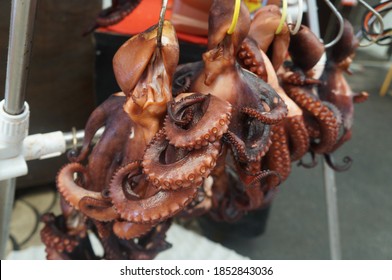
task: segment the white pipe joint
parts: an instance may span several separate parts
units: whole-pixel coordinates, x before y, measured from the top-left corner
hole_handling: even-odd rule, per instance
[[[26,137],[23,143],[23,154],[26,161],[38,159],[40,160],[53,157],[59,156],[64,153],[65,153],[66,149],[66,143],[63,132],[59,131],[48,133],[42,134],[38,134],[30,135]]]
[[[0,181],[16,177],[22,176],[27,174],[27,165],[22,153],[23,141],[26,137],[28,133],[29,121],[29,117],[30,113],[28,104],[24,102],[24,109],[21,114],[15,115],[8,114],[4,109],[4,99],[0,103]]]

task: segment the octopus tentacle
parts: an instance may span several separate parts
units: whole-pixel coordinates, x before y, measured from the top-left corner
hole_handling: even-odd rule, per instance
[[[243,73],[247,83],[252,87],[255,92],[257,98],[259,98],[261,104],[264,110],[256,109],[252,106],[256,106],[254,104],[244,105],[246,104],[241,105],[241,111],[247,114],[251,114],[251,116],[257,118],[262,122],[266,124],[275,124],[283,120],[287,116],[288,112],[287,106],[284,102],[279,96],[274,89],[258,77],[252,73],[248,71],[243,71]]]
[[[314,95],[301,88],[296,87],[286,92],[292,100],[296,103],[304,110],[311,114],[317,121],[319,125],[320,129],[320,134],[319,143],[311,143],[311,149],[316,153],[328,153],[336,142],[338,136],[339,124],[337,119],[333,112]]]
[[[344,128],[343,134],[340,137],[336,143],[331,150],[330,153],[337,150],[340,147],[346,142],[350,140],[352,136],[352,131],[353,130]]]
[[[45,224],[44,228],[40,232],[42,242],[48,247],[49,247],[60,253],[65,252],[71,253],[79,244],[79,238],[85,236],[85,231],[83,235],[70,235],[65,233],[60,229],[62,222],[61,224],[62,215],[56,218],[53,213],[48,213],[41,216],[41,221]]]
[[[330,109],[333,113],[336,118],[337,122],[340,125],[338,126],[342,125],[343,122],[342,115],[341,111],[337,108],[337,106],[330,102],[326,101],[322,101],[322,103]]]
[[[338,165],[336,164],[332,155],[333,154],[325,154],[324,157],[329,167],[333,169],[335,171],[340,172],[347,171],[351,166],[353,161],[349,156],[345,156],[343,159],[343,165]]]
[[[287,118],[288,125],[286,127],[289,137],[290,155],[291,161],[295,161],[301,159],[306,153],[309,149],[310,144],[308,131],[304,122],[303,115],[293,116],[294,117]]]
[[[155,186],[165,190],[175,190],[192,187],[196,187],[200,185],[204,178],[208,177],[215,166],[219,153],[221,145],[219,141],[208,145],[199,149],[186,152],[184,156],[180,155],[178,158],[176,157],[173,162],[165,162],[161,160],[162,156],[166,154],[167,149],[170,148],[169,141],[166,141],[164,131],[159,131],[147,148],[142,162],[143,172],[147,175],[147,179]],[[181,149],[176,149],[173,153],[181,152]]]
[[[111,201],[107,200],[98,199],[86,196],[82,198],[79,202],[79,208],[82,213],[91,218],[96,219],[96,220],[105,222],[117,219],[119,215],[115,210]]]
[[[175,97],[182,93],[187,92],[190,88],[194,79],[195,79],[197,74],[203,67],[203,62],[201,61],[197,61],[199,62],[195,62],[178,65],[173,76],[172,91],[173,97]]]
[[[277,107],[272,110],[268,112],[261,112],[256,109],[248,107],[245,107],[241,108],[241,112],[246,114],[252,117],[257,119],[266,124],[276,124],[283,120],[287,115],[288,111],[287,107],[282,100],[279,100],[279,104]]]
[[[269,137],[269,133],[265,133],[259,141],[257,141],[257,147],[250,147],[240,138],[234,133],[229,131],[224,134],[224,140],[230,144],[235,157],[240,161],[246,162],[251,161],[249,162],[259,161],[266,153],[271,145],[271,141]]]
[[[285,129],[283,125],[279,125],[273,127],[272,143],[268,152],[266,156],[266,162],[268,169],[269,169],[279,174],[278,178],[274,177],[270,178],[267,183],[269,189],[270,188],[275,187],[281,182],[287,179],[291,171],[291,166],[290,153],[288,139]]]
[[[197,188],[187,188],[176,191],[157,191],[154,195],[136,200],[131,200],[126,197],[122,187],[125,176],[131,178],[140,174],[140,162],[132,162],[118,170],[113,177],[110,186],[110,196],[117,211],[124,220],[135,223],[148,223],[150,224],[164,220],[172,216],[181,210],[192,201],[197,192]],[[146,187],[150,188],[152,187],[149,183]]]
[[[228,126],[230,122],[232,106],[228,102],[210,94],[206,95],[202,94],[192,94],[182,98],[183,94],[177,97],[178,100],[168,105],[168,116],[165,121],[164,126],[167,138],[170,144],[178,148],[193,148],[198,149],[220,139],[224,133],[228,130]],[[193,120],[184,128],[177,124],[182,124],[180,117],[184,110],[191,109],[190,106],[200,106],[202,110],[195,108],[196,113],[201,110],[202,116],[194,116]]]
[[[188,94],[181,95],[186,97],[179,99],[177,98],[167,104],[168,109],[167,112],[168,116],[167,117],[170,121],[179,126],[183,127],[189,124],[194,116],[194,110],[195,106],[191,106],[196,104],[201,103],[206,99],[204,94],[192,94],[188,95]],[[168,130],[165,128],[166,132]]]
[[[239,59],[241,66],[255,74],[266,82],[267,82],[268,78],[268,74],[265,66],[264,61],[256,42],[251,37],[246,37],[242,43],[239,51],[237,55]]]
[[[353,102],[356,103],[360,103],[364,102],[368,99],[369,95],[367,92],[361,91],[363,92],[357,93],[353,93]]]
[[[251,186],[262,180],[264,180],[268,177],[273,176],[275,177],[275,180],[271,183],[270,184],[271,187],[275,187],[281,184],[282,178],[279,172],[278,172],[274,170],[263,170],[258,173],[257,173],[255,178],[250,182],[248,186]]]
[[[79,203],[82,198],[89,197],[98,201],[103,201],[104,199],[102,196],[101,192],[97,192],[88,190],[78,185],[75,181],[73,177],[74,173],[80,173],[85,174],[86,170],[82,164],[76,163],[69,163],[62,168],[59,172],[57,176],[57,187],[59,192],[68,204],[69,204],[76,209],[80,211]]]
[[[92,112],[86,124],[85,129],[85,133],[83,141],[82,147],[79,153],[75,150],[71,150],[68,154],[68,159],[72,162],[81,162],[87,158],[92,141],[96,133],[100,128],[104,126],[112,112],[122,106],[125,101],[125,97],[119,94],[115,94],[110,97]]]
[[[312,151],[309,152],[311,156],[311,162],[309,163],[305,163],[303,159],[302,159],[298,162],[297,166],[302,166],[306,168],[312,168],[316,166],[317,166],[318,162],[316,156],[316,154]]]
[[[148,233],[156,224],[138,224],[129,222],[121,221],[115,221],[113,225],[113,231],[115,235],[121,239],[124,239],[129,240],[135,238],[137,238]]]

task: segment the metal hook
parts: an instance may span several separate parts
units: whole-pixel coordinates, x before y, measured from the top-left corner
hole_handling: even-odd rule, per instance
[[[361,44],[358,46],[362,47],[366,47],[372,45],[378,41],[378,40],[382,35],[384,31],[384,23],[383,18],[380,13],[379,14],[376,10],[363,0],[358,0],[360,4],[361,4],[372,13],[374,14],[374,15],[377,19],[380,25],[380,31],[378,35],[374,38],[372,36],[372,40],[367,44],[361,45]]]
[[[343,34],[344,30],[344,21],[342,16],[333,4],[328,0],[324,0],[324,1],[329,7],[335,15],[337,18],[340,26],[339,29],[338,33],[335,39],[330,42],[329,43],[324,45],[326,47],[324,48],[329,48],[335,45],[341,38]]]
[[[157,46],[160,48],[162,45],[162,34],[164,22],[164,19],[167,7],[168,0],[162,0],[162,5],[161,9],[160,14],[158,25],[157,36]]]
[[[301,26],[303,14],[303,0],[298,0],[298,6],[297,4],[298,12],[296,20],[296,23],[292,31],[290,28],[289,26],[289,30],[291,34],[292,35],[296,35],[298,32]]]

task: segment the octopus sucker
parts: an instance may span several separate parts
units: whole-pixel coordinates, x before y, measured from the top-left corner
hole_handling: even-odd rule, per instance
[[[272,143],[268,152],[266,156],[266,165],[268,169],[280,175],[269,178],[267,182],[268,188],[272,188],[278,186],[282,182],[286,180],[289,175],[291,171],[291,162],[289,146],[288,139],[285,129],[284,125],[277,125],[272,128],[273,132]]]
[[[300,106],[301,109],[307,112],[316,119],[319,126],[320,132],[320,137],[318,143],[311,143],[311,149],[316,153],[321,154],[330,152],[337,140],[339,129],[339,125],[338,120],[332,111],[315,96],[311,93],[308,93],[307,91],[297,87],[290,89],[286,91],[289,97]]]
[[[227,130],[230,122],[231,114],[231,107],[230,103],[210,94],[207,95],[194,93],[196,94],[182,94],[176,97],[175,100],[168,104],[168,115],[165,120],[164,126],[166,137],[169,141],[170,144],[178,148],[184,148],[189,149],[200,148],[200,146],[205,146],[212,142],[218,141]],[[180,119],[188,111],[193,111],[192,117],[185,126],[179,125],[177,119]]]
[[[263,170],[257,173],[256,175],[248,185],[250,187],[251,187],[260,181],[264,180],[268,178],[274,178],[272,182],[269,182],[269,188],[276,187],[280,184],[283,180],[279,172],[278,172],[274,170],[270,170],[266,169],[268,170]]]
[[[287,107],[282,101],[282,104],[276,109],[272,112],[260,112],[256,109],[248,107],[243,107],[241,108],[241,112],[259,120],[263,123],[266,124],[273,125],[271,124],[276,124],[282,121],[287,115]]]
[[[308,131],[304,122],[303,115],[298,115],[288,118],[287,119],[288,124],[286,127],[289,137],[290,155],[291,161],[295,161],[300,159],[306,154],[309,149],[310,145]]]
[[[266,154],[271,144],[272,143],[270,139],[265,140],[269,135],[263,138],[256,142],[252,143],[246,143],[239,137],[235,133],[228,131],[224,136],[224,140],[229,143],[232,150],[235,158],[240,161],[245,162],[249,161],[252,162],[256,161],[260,161],[262,157]]]
[[[261,54],[256,42],[251,37],[246,37],[242,43],[240,50],[237,55],[239,59],[241,66],[247,69],[259,77],[267,83],[268,78],[268,74],[265,65],[264,60]]]
[[[146,150],[142,161],[143,171],[154,186],[163,190],[177,190],[185,188],[194,188],[199,186],[202,182],[204,178],[208,177],[213,168],[219,154],[221,146],[220,140],[194,150],[184,152],[183,155],[176,156],[172,159],[165,159],[165,154],[169,152],[170,145],[163,132],[156,135]],[[174,148],[174,153],[180,153],[183,152],[179,149]],[[200,172],[201,169],[205,172]]]
[[[45,223],[44,227],[40,233],[42,239],[44,243],[55,250],[60,253],[65,252],[71,253],[75,248],[75,247],[79,245],[79,238],[85,236],[74,236],[65,234],[59,226],[61,222],[51,213],[47,213],[41,217],[41,221]]]

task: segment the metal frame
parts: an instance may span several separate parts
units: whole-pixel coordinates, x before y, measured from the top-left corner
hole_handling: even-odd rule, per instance
[[[4,111],[11,115],[19,115],[24,111],[25,105],[25,92],[32,42],[33,30],[35,18],[37,0],[13,0],[11,8],[11,16],[9,42],[8,53],[5,91]],[[15,177],[4,181],[0,181],[0,217],[1,221],[0,226],[0,259],[5,259],[5,254],[6,246],[9,234],[9,227],[14,199],[15,189]]]

